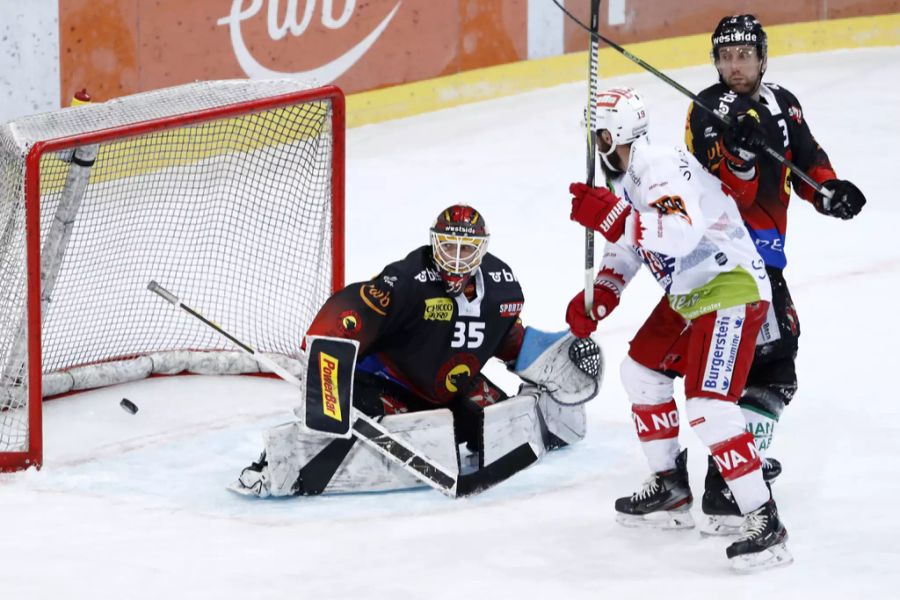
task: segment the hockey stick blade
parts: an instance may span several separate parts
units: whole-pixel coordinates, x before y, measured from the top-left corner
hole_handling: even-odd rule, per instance
[[[487,490],[506,480],[516,473],[535,463],[538,459],[537,455],[528,443],[523,443],[497,460],[473,473],[459,476],[456,491],[456,497],[467,497]]]

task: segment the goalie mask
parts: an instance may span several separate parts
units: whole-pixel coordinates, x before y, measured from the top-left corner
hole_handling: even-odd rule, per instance
[[[433,258],[447,293],[451,295],[459,295],[464,289],[466,284],[479,266],[487,250],[489,234],[485,221],[479,212],[467,205],[457,204],[442,211],[433,224],[430,234]]]

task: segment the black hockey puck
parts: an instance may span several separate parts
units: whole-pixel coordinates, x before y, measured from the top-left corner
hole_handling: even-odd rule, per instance
[[[138,407],[132,402],[126,398],[123,398],[120,403],[120,405],[124,410],[133,415],[138,412]]]

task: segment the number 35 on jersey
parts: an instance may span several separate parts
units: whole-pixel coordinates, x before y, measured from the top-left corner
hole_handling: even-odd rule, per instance
[[[485,323],[477,321],[458,321],[454,323],[454,335],[451,341],[451,348],[468,348],[472,349],[480,347],[484,340],[484,335]]]

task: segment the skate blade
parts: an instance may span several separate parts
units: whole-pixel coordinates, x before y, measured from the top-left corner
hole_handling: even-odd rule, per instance
[[[793,562],[793,557],[784,544],[779,544],[757,553],[740,555],[730,559],[732,568],[738,572],[745,573],[764,570],[788,565]]]
[[[721,515],[708,515],[704,514],[700,522],[699,528],[701,535],[708,536],[729,536],[740,535],[744,533],[744,528],[745,520],[743,516]]]
[[[669,529],[689,529],[694,527],[695,525],[692,515],[686,508],[681,510],[663,511],[655,512],[644,515],[633,515],[622,513],[617,513],[616,517],[616,521],[623,526],[636,528]]]

